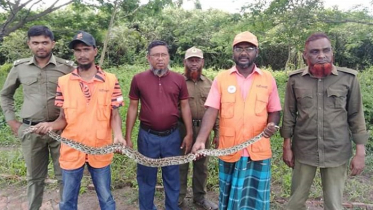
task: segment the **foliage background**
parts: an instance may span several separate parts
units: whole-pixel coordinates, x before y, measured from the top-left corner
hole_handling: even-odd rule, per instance
[[[372,131],[373,115],[373,97],[371,93],[373,81],[373,15],[367,8],[353,9],[344,13],[335,8],[324,8],[321,0],[289,0],[257,1],[243,6],[241,12],[232,14],[216,10],[201,10],[197,0],[195,10],[185,10],[181,8],[182,1],[162,0],[150,0],[148,4],[140,5],[140,0],[121,0],[108,41],[108,47],[103,66],[104,69],[114,73],[118,76],[124,95],[128,95],[129,85],[133,75],[146,69],[146,48],[150,41],[157,39],[165,40],[169,45],[171,57],[171,65],[174,70],[181,72],[184,53],[187,48],[195,45],[204,51],[206,68],[205,74],[213,79],[217,72],[232,66],[232,50],[231,43],[236,33],[248,30],[259,36],[260,54],[257,61],[258,65],[273,72],[277,82],[282,101],[288,72],[303,66],[302,52],[305,39],[313,32],[321,31],[329,34],[334,50],[336,64],[360,70],[359,79],[361,84],[367,128]],[[78,30],[84,30],[90,33],[96,38],[99,50],[102,50],[114,6],[110,1],[99,1],[99,5],[88,2],[75,1],[75,3],[26,24],[6,37],[0,44],[0,84],[2,85],[14,60],[32,55],[27,48],[25,35],[29,27],[36,24],[46,25],[54,31],[57,43],[54,52],[57,56],[67,59],[73,59],[72,54],[67,45]],[[349,201],[372,203],[373,197],[372,181],[373,169],[373,138],[371,133],[367,147],[367,166],[362,176],[350,177],[346,183],[345,198]],[[291,171],[282,161],[282,140],[278,134],[272,138],[273,159],[272,164],[272,199],[288,197],[290,192]],[[135,163],[124,156],[116,155],[113,166],[113,188],[131,186],[137,189]],[[16,176],[25,176],[26,172],[21,152],[9,150],[0,152],[0,174],[6,173]],[[0,116],[0,143],[2,147],[19,146],[19,142],[11,133],[1,113]],[[217,159],[211,157],[209,165],[210,177],[208,181],[208,189],[215,192],[218,188]],[[310,199],[321,199],[322,193],[318,176],[311,191]],[[22,93],[20,88],[15,95],[17,111],[22,101]],[[9,14],[0,9],[0,26]],[[0,184],[10,184],[18,180],[17,179],[0,179]],[[125,121],[127,106],[120,110],[123,121]],[[138,129],[136,125],[132,139],[135,140]],[[1,0],[0,7],[9,0]],[[83,184],[82,193],[86,190]]]

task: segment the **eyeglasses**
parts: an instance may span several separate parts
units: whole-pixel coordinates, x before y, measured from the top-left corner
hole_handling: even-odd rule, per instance
[[[160,58],[158,57],[162,58],[165,58],[169,55],[168,54],[162,53],[157,53],[156,54],[152,54],[149,56],[156,58]]]
[[[234,51],[238,53],[242,53],[244,51],[249,53],[254,51],[258,48],[254,47],[248,47],[244,48],[238,47],[236,47],[235,46]]]

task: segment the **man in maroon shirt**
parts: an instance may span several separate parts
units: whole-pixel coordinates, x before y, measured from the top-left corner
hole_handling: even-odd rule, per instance
[[[126,127],[126,136],[127,144],[132,147],[131,135],[137,117],[139,100],[141,101],[140,116],[139,114],[140,126],[137,143],[139,152],[144,155],[151,158],[161,158],[179,155],[180,149],[180,145],[187,152],[191,149],[193,130],[192,132],[191,113],[188,101],[188,92],[184,77],[177,73],[170,71],[168,67],[169,61],[168,45],[162,41],[153,41],[148,47],[147,59],[152,69],[138,74],[133,77],[129,94],[130,102],[127,114]],[[157,180],[157,168],[149,167],[137,164],[137,178],[139,189],[139,206],[140,210],[152,210],[156,209],[154,202],[155,187]],[[166,197],[165,206],[167,210],[179,210],[178,201],[180,187],[179,176],[179,166],[172,166],[162,167],[162,175]],[[181,142],[178,126],[178,120],[180,116],[178,108],[179,103],[181,110],[181,114],[186,126],[187,134]]]

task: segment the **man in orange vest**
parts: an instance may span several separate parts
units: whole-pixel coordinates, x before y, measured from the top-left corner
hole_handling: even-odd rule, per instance
[[[269,138],[277,131],[276,126],[279,123],[280,117],[281,106],[276,83],[272,75],[267,71],[259,69],[254,62],[259,53],[257,37],[248,31],[245,31],[236,35],[233,42],[233,58],[236,65],[230,69],[222,72],[214,79],[212,86],[205,104],[208,107],[202,119],[202,126],[192,149],[192,153],[205,148],[205,142],[210,132],[214,125],[216,117],[219,115],[220,120],[219,125],[219,137],[218,148],[221,149],[234,146],[254,137],[259,134],[264,130],[265,136],[257,142],[238,152],[225,156],[219,157],[219,188],[220,192],[219,199],[219,210],[228,210],[246,208],[254,209],[269,210],[270,184],[271,174],[270,159],[272,155]]]
[[[127,145],[122,134],[121,125],[122,121],[119,112],[119,107],[123,106],[123,99],[120,87],[117,79],[115,75],[105,72],[98,66],[93,64],[97,51],[95,40],[91,34],[81,31],[74,38],[70,43],[69,47],[74,50],[74,55],[79,66],[71,73],[59,78],[56,96],[55,105],[61,107],[59,118],[53,122],[47,122],[36,125],[36,133],[45,133],[50,130],[60,130],[64,129],[61,135],[62,137],[76,141],[91,147],[100,147],[115,143],[121,143]],[[96,155],[85,154],[62,143],[60,153],[60,163],[62,170],[63,185],[64,189],[62,199],[59,206],[61,210],[76,210],[78,197],[85,164],[87,166],[92,178],[93,183],[95,187],[100,206],[102,210],[115,210],[115,202],[111,193],[111,174],[110,165],[114,154]],[[114,134],[114,140],[112,137],[112,131]]]

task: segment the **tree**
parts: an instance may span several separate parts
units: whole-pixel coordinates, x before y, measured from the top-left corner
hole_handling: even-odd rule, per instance
[[[3,41],[4,37],[9,35],[11,33],[22,27],[27,23],[38,19],[62,7],[74,2],[76,0],[71,0],[65,1],[59,5],[58,3],[63,1],[58,0],[54,0],[48,8],[37,10],[33,10],[37,7],[44,3],[42,0],[28,0],[24,1],[18,0],[0,0],[0,10],[4,10],[8,17],[4,16],[4,23],[1,19],[0,30],[0,43]]]

